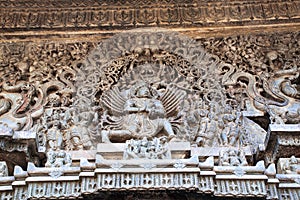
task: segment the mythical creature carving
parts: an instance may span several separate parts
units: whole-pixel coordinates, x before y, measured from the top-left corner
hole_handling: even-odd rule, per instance
[[[135,118],[142,118],[135,121],[139,122],[144,120],[154,122],[163,129],[153,128],[163,131],[168,135],[176,134],[176,139],[193,142],[202,147],[221,146],[244,146],[250,144],[257,144],[263,141],[262,136],[256,141],[252,140],[251,134],[244,122],[251,123],[243,115],[245,92],[241,89],[236,90],[232,87],[231,93],[226,96],[225,91],[221,86],[223,76],[215,77],[216,70],[225,66],[230,69],[231,65],[218,64],[218,59],[213,56],[206,54],[199,48],[193,48],[186,51],[180,51],[184,46],[180,48],[169,42],[170,38],[164,35],[153,35],[149,36],[146,34],[138,35],[133,34],[132,38],[122,35],[107,41],[99,46],[99,50],[92,52],[88,62],[81,63],[87,68],[89,75],[79,87],[78,97],[90,101],[87,105],[93,105],[91,99],[99,94],[103,96],[97,100],[105,109],[99,113],[102,137],[102,141],[109,142],[111,135],[115,142],[133,138],[143,138],[143,134],[136,134],[143,131],[148,132],[137,125],[129,126],[127,122]],[[177,105],[177,111],[170,115],[166,109],[167,121],[171,124],[172,132],[168,123],[162,122],[163,116],[158,120],[153,120],[148,110],[142,111],[142,106],[134,105],[133,100],[143,104],[151,104],[156,100],[154,104],[161,105],[157,100],[161,101],[165,91],[170,89],[171,82],[179,89],[186,92],[187,97]],[[157,90],[158,98],[147,98],[143,97],[131,96],[130,87],[135,84],[139,79],[150,83],[152,87]],[[133,45],[137,41],[141,44],[148,43],[144,38],[149,38],[150,42],[158,45],[150,45],[146,48]],[[123,45],[122,41],[129,45],[133,52],[122,52],[130,47]],[[115,47],[116,51],[108,52],[108,44]],[[157,49],[164,49],[165,42],[170,43],[168,51]],[[180,44],[193,43],[184,38]],[[228,112],[223,108],[232,106],[232,111]],[[251,121],[253,126],[261,132],[258,125]],[[91,67],[96,64],[100,65],[100,69]],[[241,94],[239,99],[235,98],[237,93]],[[158,105],[157,111],[161,112]],[[150,131],[152,135],[156,131]]]
[[[300,104],[299,97],[300,92],[297,85],[291,83],[291,80],[297,80],[299,77],[299,70],[296,66],[288,69],[279,70],[275,72],[263,72],[258,76],[254,76],[249,73],[243,72],[236,72],[230,75],[223,76],[231,76],[225,81],[224,79],[224,85],[230,85],[239,83],[245,87],[248,95],[252,101],[253,106],[257,109],[266,112],[270,115],[270,119],[271,123],[283,124],[286,123],[300,123],[299,108]],[[247,80],[247,84],[240,81],[244,79]],[[261,83],[261,87],[258,87],[258,83]],[[257,82],[258,79],[261,82]]]
[[[300,123],[299,84],[299,34],[243,36],[222,38],[200,39],[196,42],[168,31],[145,33],[139,30],[137,33],[133,32],[117,35],[108,40],[98,43],[87,43],[61,44],[63,42],[39,44],[26,43],[19,44],[0,44],[1,77],[0,94],[0,148],[7,152],[33,152],[19,141],[9,141],[5,138],[25,130],[36,131],[40,149],[38,154],[43,156],[41,151],[47,155],[46,167],[58,168],[71,165],[71,158],[67,151],[92,149],[100,142],[126,142],[125,159],[145,158],[150,159],[161,159],[170,158],[167,142],[175,136],[174,140],[187,141],[198,146],[197,150],[222,149],[219,156],[219,166],[244,166],[248,163],[243,148],[249,157],[266,138],[266,126],[262,128],[255,123],[261,119],[265,120],[270,116],[271,123],[292,123],[296,124]],[[299,159],[292,157],[283,165],[284,173],[292,174],[299,173]],[[298,138],[283,135],[277,138],[279,145],[292,146],[300,145]],[[87,172],[80,180],[95,191],[97,187],[97,177],[90,177]],[[210,186],[209,191],[214,191],[214,181],[219,181],[210,176],[212,182],[208,184],[202,181],[205,177],[201,176],[194,184],[196,188]],[[246,184],[253,193],[259,193],[254,182],[238,182],[243,189]],[[102,180],[111,188],[109,178],[114,176],[98,173]],[[184,169],[186,164],[179,161],[172,165],[178,169]],[[97,48],[86,57],[90,47],[99,45]],[[146,170],[156,166],[151,163],[143,165]],[[80,168],[90,170],[93,163]],[[263,187],[267,183],[264,178],[259,184]],[[76,181],[77,187],[72,187],[80,190],[81,182]],[[143,175],[146,181],[149,177],[139,173],[135,177]],[[141,79],[149,84],[138,84]],[[235,188],[237,182],[233,181],[231,188]],[[32,190],[38,194],[33,198],[40,198],[37,190]],[[192,176],[199,177],[199,170]],[[127,177],[119,174],[120,180]],[[51,185],[45,182],[50,188],[57,188]],[[199,47],[202,43],[206,50]],[[211,56],[207,51],[219,57]],[[241,167],[235,167],[237,173]],[[214,165],[212,158],[210,167]],[[181,178],[184,181],[192,179]],[[155,160],[158,164],[162,160]],[[71,186],[68,182],[65,187]]]
[[[26,83],[23,81],[16,85],[11,85],[8,83],[4,83],[2,86],[2,92],[0,95],[1,110],[0,108],[1,116],[0,120],[3,124],[7,124],[11,128],[15,130],[28,130],[32,127],[33,123],[33,118],[37,118],[41,116],[43,112],[43,108],[41,105],[41,99],[37,98],[42,94],[40,92],[36,91],[36,89],[33,85]]]
[[[299,56],[298,52],[299,46],[298,42],[299,38],[299,34],[290,34],[278,36],[275,34],[269,37],[261,36],[249,36],[231,37],[220,39],[214,39],[210,41],[204,41],[205,47],[208,51],[217,55],[227,63],[220,66],[220,73],[224,87],[228,96],[233,99],[243,102],[245,107],[241,108],[250,116],[270,116],[269,122],[273,123],[282,124],[299,123],[299,118],[298,107],[300,106],[299,101]]]
[[[104,105],[109,111],[106,119],[112,129],[108,130],[102,130],[101,134],[102,136],[102,142],[110,142],[111,139],[124,140],[132,138],[152,138],[163,132],[166,134],[169,139],[175,137],[170,121],[167,119],[176,113],[181,100],[185,95],[185,91],[177,90],[173,87],[170,87],[161,95],[153,88],[144,81],[133,86],[128,92],[128,97],[122,95],[120,91],[116,88],[103,97],[102,101]]]

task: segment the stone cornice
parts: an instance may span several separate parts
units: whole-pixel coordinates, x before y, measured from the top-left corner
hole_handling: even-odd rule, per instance
[[[100,0],[102,1],[96,0],[87,0],[83,1],[79,0],[50,0],[46,2],[39,0],[0,0],[0,7],[13,8],[60,8],[58,7],[65,8],[66,6],[71,7],[95,7],[99,6],[104,7],[116,7],[114,6],[122,7],[127,6],[131,7],[142,6],[172,5],[176,6],[183,5],[209,5],[213,4],[230,5],[255,4],[260,3],[275,3],[279,2],[284,3],[290,3],[298,1],[296,0],[288,0],[290,1],[282,0],[234,0],[236,1],[228,0]]]
[[[14,35],[18,32],[25,36],[31,35],[31,31],[38,33],[45,31],[60,31],[76,33],[93,30],[97,31],[101,30],[111,34],[119,30],[143,27],[162,27],[176,29],[180,28],[185,29],[195,29],[200,30],[209,28],[216,33],[222,33],[224,28],[231,29],[238,27],[247,31],[247,27],[254,27],[249,31],[255,31],[257,27],[264,27],[273,29],[283,25],[287,27],[299,27],[300,17],[300,0],[290,1],[192,1],[192,2],[175,0],[171,1],[128,1],[96,1],[92,0],[88,1],[54,1],[46,2],[33,0],[31,1],[0,1],[0,31],[4,35]]]

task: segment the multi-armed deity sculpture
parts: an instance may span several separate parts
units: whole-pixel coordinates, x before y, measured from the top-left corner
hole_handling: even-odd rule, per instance
[[[144,82],[134,84],[128,92],[127,90],[128,99],[121,94],[117,88],[112,91],[107,95],[103,97],[103,105],[116,117],[120,116],[120,118],[114,119],[110,116],[106,116],[108,125],[113,130],[103,130],[101,134],[103,142],[110,142],[110,137],[124,141],[127,139],[153,138],[164,133],[170,139],[174,138],[175,136],[172,126],[168,118],[175,114],[178,109],[180,103],[185,94],[184,91],[177,90],[174,88],[167,88],[164,94],[159,94],[159,92],[146,83]],[[120,126],[122,130],[117,130]]]

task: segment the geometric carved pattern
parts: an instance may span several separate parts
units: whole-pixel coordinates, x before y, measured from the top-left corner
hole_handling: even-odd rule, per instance
[[[215,193],[213,193],[217,196],[243,196],[247,196],[264,197],[266,194],[266,188],[264,180],[217,180],[216,182],[217,188]]]
[[[125,189],[134,190],[138,188],[149,189],[189,189],[193,190],[198,187],[198,173],[175,173],[169,172],[165,174],[159,173],[160,174],[154,173],[149,173],[137,174],[133,173],[127,174],[128,173],[118,174],[104,174],[98,175],[98,189],[102,190],[111,189]]]
[[[12,183],[13,187],[0,186],[0,195],[2,199],[25,199],[30,198],[34,199],[43,198],[59,199],[63,197],[66,198],[77,198],[82,195],[86,195],[97,192],[131,190],[153,190],[157,192],[163,190],[171,191],[176,190],[191,190],[217,196],[240,197],[257,197],[271,199],[297,199],[299,196],[299,189],[295,183],[280,183],[278,190],[274,184],[278,183],[278,179],[272,179],[272,177],[264,175],[269,172],[260,166],[255,173],[250,175],[250,171],[254,172],[252,167],[243,167],[248,171],[247,175],[238,176],[227,174],[233,167],[224,168],[222,173],[219,166],[217,174],[211,171],[201,171],[195,167],[178,169],[174,168],[157,168],[155,172],[151,169],[144,169],[139,168],[137,173],[128,168],[116,169],[102,168],[98,168],[94,171],[82,172],[67,176],[62,176],[55,179],[45,175],[41,168],[36,168],[32,171],[30,176],[26,175],[16,175],[21,179]],[[6,177],[1,179],[2,183],[9,179],[12,181],[11,177]],[[34,173],[39,173],[38,177]],[[289,180],[285,176],[285,181]],[[81,166],[82,169],[86,167]]]
[[[300,198],[300,190],[298,189],[289,188],[287,189],[279,189],[280,195],[279,199],[286,200],[295,200]]]
[[[47,198],[52,198],[71,197],[77,197],[81,194],[80,191],[81,187],[79,183],[77,182],[72,181],[69,181],[65,182],[53,182],[33,183],[28,185],[29,196],[27,197],[32,198],[37,198],[37,199],[42,197]]]

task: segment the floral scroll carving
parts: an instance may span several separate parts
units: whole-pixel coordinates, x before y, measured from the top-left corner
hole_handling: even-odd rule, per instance
[[[20,1],[13,0],[0,3],[1,12],[0,17],[0,21],[4,30],[16,30],[28,29],[49,30],[66,28],[83,30],[88,27],[92,28],[124,30],[130,28],[155,26],[172,28],[180,26],[189,27],[209,27],[218,26],[219,22],[226,26],[234,26],[240,22],[246,25],[257,24],[263,24],[278,23],[282,22],[289,23],[289,20],[299,20],[299,1],[283,2],[273,1],[256,1],[228,2],[224,7],[221,1],[180,1],[176,0],[168,1],[139,0],[129,1],[100,1],[92,0],[87,2],[83,2],[79,0],[72,0],[68,2],[52,0],[48,2],[28,1]],[[30,9],[27,13],[21,10],[15,9],[16,7]],[[47,6],[53,10],[44,11]]]
[[[297,51],[299,44],[296,42],[299,35],[294,36],[288,35],[283,40],[279,41],[275,39],[278,43],[278,48],[282,48],[281,52],[267,50],[269,45],[264,43],[258,38],[242,38],[239,40],[241,44],[236,44],[238,38],[233,38],[220,42],[217,46],[222,46],[228,50],[226,53],[220,56],[234,65],[228,65],[220,68],[220,72],[223,76],[222,83],[225,87],[228,93],[236,99],[244,98],[245,104],[251,102],[245,110],[251,111],[256,110],[258,115],[270,115],[270,123],[283,124],[295,124],[299,123],[299,94],[300,90],[299,83],[299,54]],[[234,94],[234,91],[241,91],[236,94],[245,93],[239,97]],[[257,48],[250,48],[249,44],[256,44]],[[290,47],[284,48],[286,46],[288,41],[290,42]],[[269,42],[275,42],[272,37]],[[265,114],[258,114],[260,110]],[[264,48],[266,52],[262,55]],[[211,45],[209,42],[207,47]],[[253,42],[246,41],[247,39]]]

